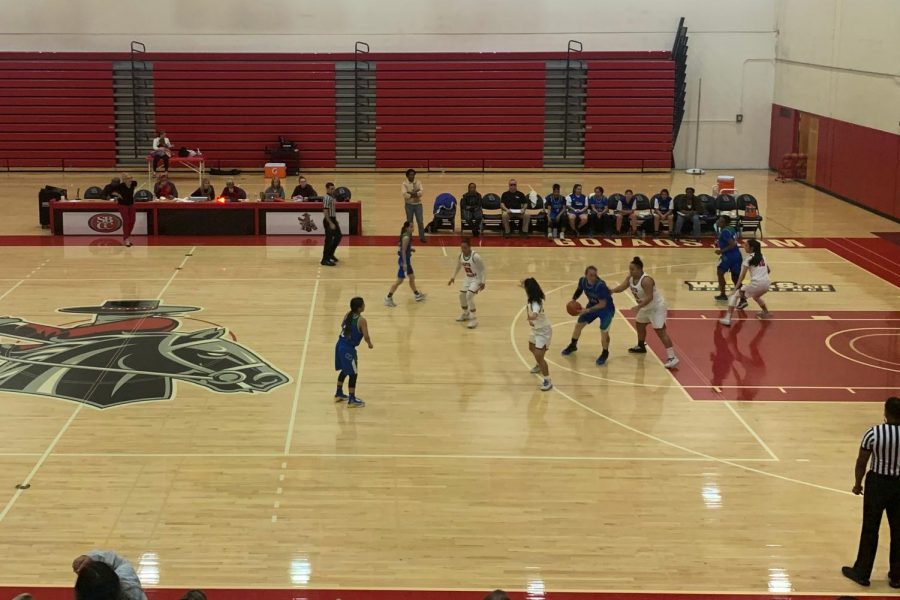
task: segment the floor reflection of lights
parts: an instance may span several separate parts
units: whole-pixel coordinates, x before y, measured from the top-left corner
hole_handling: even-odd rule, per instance
[[[722,495],[717,483],[710,480],[703,484],[701,491],[701,495],[706,508],[711,509],[718,509],[722,507]]]
[[[142,585],[158,585],[160,581],[160,564],[158,554],[153,552],[147,552],[140,555],[138,562],[137,574]]]
[[[304,586],[308,585],[311,578],[312,567],[307,555],[300,555],[291,560],[289,572],[291,583],[296,586]]]
[[[793,588],[789,576],[786,569],[780,568],[769,568],[768,592],[773,593],[783,593],[792,592]]]

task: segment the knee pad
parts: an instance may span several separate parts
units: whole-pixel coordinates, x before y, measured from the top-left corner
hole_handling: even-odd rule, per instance
[[[466,303],[469,311],[474,313],[475,309],[475,293],[471,292],[472,291],[467,291],[465,295],[466,295]]]

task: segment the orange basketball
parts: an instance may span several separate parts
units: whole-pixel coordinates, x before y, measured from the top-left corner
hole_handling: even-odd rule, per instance
[[[582,312],[583,308],[579,302],[575,300],[570,300],[566,305],[566,309],[569,315],[573,316],[577,316]]]

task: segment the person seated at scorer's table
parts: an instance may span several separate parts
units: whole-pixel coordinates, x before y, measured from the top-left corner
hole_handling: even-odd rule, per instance
[[[247,193],[241,188],[236,186],[233,179],[229,177],[226,181],[225,186],[222,191],[221,196],[227,202],[239,202],[247,200]]]
[[[280,181],[280,177],[274,176],[271,180],[270,184],[262,194],[261,200],[285,200],[285,191]]]
[[[154,187],[154,195],[157,199],[164,200],[170,200],[178,197],[178,192],[174,183],[168,179],[168,176],[166,172],[159,173],[158,179]]]
[[[160,131],[157,137],[153,139],[152,149],[153,165],[152,170],[156,171],[160,162],[163,162],[163,171],[168,171],[172,145],[170,141],[166,136],[166,131]]]
[[[512,217],[518,217],[520,220],[520,235],[524,237],[529,234],[530,217],[528,211],[529,201],[525,194],[517,189],[517,183],[515,179],[510,179],[508,185],[508,190],[501,195],[501,221],[503,229],[503,236],[508,237],[510,233],[510,221]]]
[[[201,197],[205,196],[210,200],[214,200],[216,196],[215,195],[215,191],[208,178],[203,178],[200,187],[195,190],[191,195],[193,197]]]
[[[121,183],[121,179],[118,177],[113,177],[110,182],[103,188],[102,192],[104,199],[113,199],[112,196],[115,190]]]
[[[292,192],[291,198],[297,200],[306,200],[319,197],[316,191],[310,184],[304,176],[300,176],[298,182],[299,182]]]

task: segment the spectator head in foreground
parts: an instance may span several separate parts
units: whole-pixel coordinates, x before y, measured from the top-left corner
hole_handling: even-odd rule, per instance
[[[510,600],[509,596],[503,590],[497,589],[485,596],[484,600]]]

